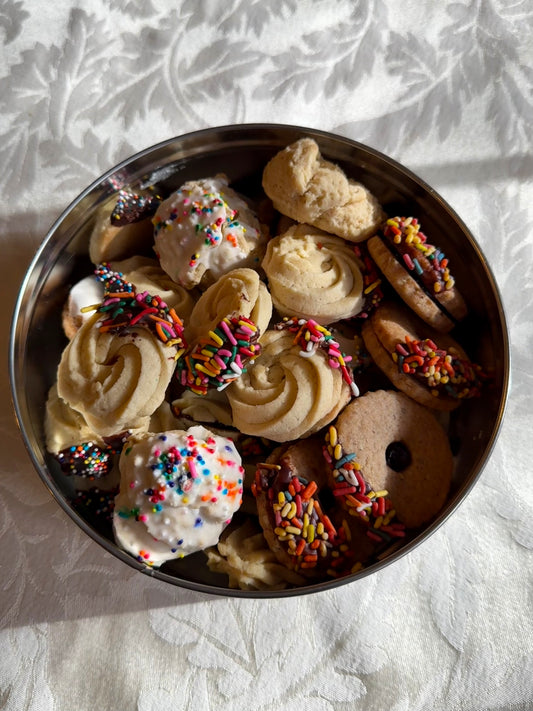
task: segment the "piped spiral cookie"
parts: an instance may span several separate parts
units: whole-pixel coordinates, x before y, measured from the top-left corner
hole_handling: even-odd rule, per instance
[[[307,225],[299,225],[289,228],[284,234],[270,240],[262,264],[266,274],[274,306],[282,316],[297,316],[301,318],[313,319],[324,325],[355,316],[362,310],[364,304],[363,289],[363,278],[360,267],[360,262],[352,246],[344,240]]]
[[[353,242],[360,242],[375,232],[385,216],[376,198],[361,184],[348,179],[340,167],[326,160],[321,156],[318,144],[312,138],[302,138],[276,154],[266,166],[263,172],[263,188],[279,212],[301,223],[306,223]]]
[[[128,430],[148,427],[149,418],[163,400],[175,367],[174,353],[147,329],[141,326],[133,327],[119,335],[101,329],[98,325],[101,315],[97,312],[80,329],[64,350],[58,369],[57,383],[59,396],[82,415],[91,429],[101,436],[109,436]]]
[[[110,265],[114,271],[121,272],[126,280],[134,285],[138,294],[146,291],[152,294],[157,294],[168,306],[173,308],[183,321],[188,321],[195,303],[192,293],[172,280],[155,259],[144,257],[133,257],[126,260],[114,262]]]
[[[257,327],[261,334],[265,331],[272,315],[272,300],[268,289],[255,270],[248,268],[238,268],[230,271],[221,277],[203,293],[196,303],[192,311],[189,322],[185,329],[186,340],[191,346],[215,328],[225,317],[242,316],[250,319]]]
[[[45,426],[46,446],[48,451],[55,454],[66,448],[95,439],[102,443],[95,433],[90,429],[81,413],[71,407],[62,399],[58,395],[56,382],[48,392],[45,415]]]
[[[286,442],[310,435],[329,423],[349,400],[352,394],[347,369],[327,353],[329,349],[317,347],[318,341],[325,342],[324,334],[330,337],[329,332],[316,324],[304,322],[300,325],[295,324],[296,335],[289,330],[269,330],[261,337],[261,352],[253,366],[237,380],[229,386],[226,392],[231,406],[234,426],[244,433],[268,438],[278,442]],[[299,340],[302,330],[314,335],[316,340],[306,340],[310,347],[306,349]]]

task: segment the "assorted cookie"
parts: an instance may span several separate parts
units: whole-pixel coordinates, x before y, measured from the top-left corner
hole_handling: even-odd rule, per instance
[[[277,153],[263,169],[263,189],[272,203],[270,233],[245,198],[232,189],[223,175],[189,181],[165,198],[153,190],[120,192],[114,204],[104,204],[88,245],[95,273],[74,285],[62,315],[67,343],[47,403],[45,425],[47,447],[65,474],[93,481],[114,472],[121,481],[105,508],[119,546],[151,567],[207,548],[209,565],[230,575],[231,585],[242,587],[291,584],[353,573],[399,545],[408,533],[434,520],[448,498],[454,463],[446,433],[433,412],[451,412],[466,399],[480,394],[485,375],[448,332],[468,313],[444,254],[427,240],[416,217],[388,217],[374,195],[322,156],[315,140],[304,137]],[[263,532],[263,550],[237,541],[247,528],[231,521],[237,511],[256,519]],[[246,574],[246,561],[257,568],[252,576]]]
[[[342,412],[327,434],[330,458],[330,485],[334,493],[343,499],[343,504],[348,511],[362,509],[376,540],[392,524],[398,522],[408,528],[417,528],[432,520],[445,503],[450,486],[453,467],[453,458],[446,432],[432,413],[402,393],[394,391],[374,391],[352,401]],[[394,516],[387,516],[391,509],[386,503],[394,506]],[[372,500],[364,507],[364,497]],[[383,502],[379,501],[379,492],[388,492],[382,494]]]
[[[366,348],[375,363],[384,373],[393,385],[421,404],[431,409],[449,411],[457,408],[464,398],[478,397],[484,376],[480,366],[471,362],[458,342],[447,333],[438,333],[400,303],[388,301],[380,306],[363,325],[362,334]]]

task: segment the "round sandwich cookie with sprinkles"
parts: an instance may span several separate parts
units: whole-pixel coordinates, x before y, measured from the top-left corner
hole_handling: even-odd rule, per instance
[[[403,535],[402,528],[416,528],[432,520],[444,505],[449,491],[453,467],[452,453],[445,431],[432,413],[400,392],[380,390],[368,393],[349,404],[328,431],[326,451],[329,458],[330,483],[332,490],[352,516],[365,518],[369,524],[367,534],[372,540],[388,542]]]
[[[361,535],[360,520],[351,518],[342,509],[337,498],[332,496],[327,477],[327,465],[322,452],[323,444],[320,437],[312,437],[279,447],[262,463],[258,464],[252,490],[256,500],[260,524],[269,547],[283,566],[312,578],[339,577],[358,571],[368,559],[376,545],[372,540]]]
[[[479,397],[483,383],[487,377],[480,365],[471,362],[463,348],[448,334],[438,333],[400,303],[386,302],[363,325],[362,333],[365,345],[373,360],[394,386],[421,404],[435,410],[450,411],[458,407],[464,399]]]
[[[448,332],[461,320],[466,316],[467,308],[463,298],[457,288],[446,256],[439,248],[429,243],[427,236],[422,232],[420,222],[414,217],[395,217],[387,220],[379,233],[368,240],[368,249],[372,258],[388,281],[403,300],[417,315],[439,332]]]

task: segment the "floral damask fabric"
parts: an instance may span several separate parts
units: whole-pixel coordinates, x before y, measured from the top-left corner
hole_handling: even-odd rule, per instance
[[[169,586],[136,573],[88,539],[57,506],[39,480],[25,452],[10,408],[7,372],[1,377],[3,452],[0,480],[0,707],[9,711],[227,709],[414,711],[437,709],[528,711],[533,707],[533,490],[530,462],[533,330],[533,12],[532,0],[389,0],[102,0],[41,2],[0,0],[0,214],[4,307],[2,318],[5,350],[14,299],[23,274],[46,231],[71,200],[102,173],[131,154],[170,137],[210,126],[259,122],[285,123],[324,129],[361,141],[404,163],[436,189],[467,223],[485,254],[501,289],[511,334],[513,381],[503,430],[479,482],[455,514],[423,545],[377,574],[329,592],[277,601],[213,598]]]

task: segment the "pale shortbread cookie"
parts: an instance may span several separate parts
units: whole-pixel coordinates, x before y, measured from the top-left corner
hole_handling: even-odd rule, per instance
[[[46,449],[53,454],[57,454],[64,449],[85,442],[91,441],[101,445],[105,442],[90,429],[81,413],[71,407],[58,396],[56,382],[48,391],[45,414],[45,427]]]
[[[272,300],[267,288],[255,270],[248,268],[233,269],[221,277],[203,293],[194,306],[188,324],[185,329],[185,336],[187,343],[191,346],[217,326],[224,317],[243,316],[252,320],[262,334],[267,329],[272,313]]]
[[[150,417],[163,400],[175,367],[174,350],[166,347],[147,328],[135,327],[120,335],[99,332],[97,324],[101,314],[94,314],[80,329],[64,350],[58,368],[57,385],[58,395],[82,415],[90,428],[101,437],[113,436],[121,432],[147,430]]]
[[[275,308],[283,316],[296,316],[307,319],[313,319],[323,325],[355,316],[364,306],[363,279],[357,258],[351,245],[344,240],[307,225],[297,225],[289,228],[284,234],[270,240],[262,264],[268,279],[269,288]]]
[[[274,554],[267,545],[262,531],[257,529],[249,518],[244,524],[233,530],[226,529],[221,538],[216,548],[211,548],[206,551],[207,557],[207,564],[210,570],[216,573],[222,573],[228,576],[228,584],[231,589],[252,590],[278,590],[293,586],[303,585],[305,581],[304,577],[279,562]]]
[[[427,338],[432,339],[439,347],[464,359],[469,358],[461,347],[450,335],[437,332],[406,308],[399,304],[388,302],[381,305],[363,325],[362,333],[365,345],[374,362],[387,376],[393,385],[421,404],[435,410],[450,411],[460,406],[461,400],[442,393],[436,398],[425,384],[411,375],[403,373],[393,358],[398,343],[404,344],[406,336],[412,341],[421,341]]]
[[[150,191],[139,191],[135,193],[120,191],[119,196],[115,195],[102,206],[98,213],[97,219],[92,231],[89,244],[89,257],[95,265],[105,262],[121,259],[131,256],[149,252],[153,243],[153,226],[150,219],[155,209],[146,211],[146,206],[153,202],[158,205],[159,201]]]
[[[228,179],[223,174],[215,177],[187,182],[161,204],[153,218],[155,249],[162,267],[174,281],[189,289],[201,283],[203,287],[212,283],[225,273],[238,267],[259,265],[267,234],[254,213],[243,199],[228,186]]]
[[[263,188],[279,212],[299,222],[309,224],[353,242],[363,241],[374,232],[385,217],[384,213],[376,198],[361,184],[347,178],[340,167],[322,158],[317,142],[310,138],[302,138],[275,155],[266,166],[263,173]]]
[[[301,347],[294,343],[294,334],[281,330],[269,330],[261,337],[261,353],[245,373],[228,387],[226,391],[232,410],[234,426],[245,434],[260,436],[279,442],[295,440],[317,431],[330,422],[350,399],[351,391],[340,370],[330,367],[326,351],[319,349],[310,358],[300,355]]]
[[[206,423],[210,424],[215,423],[228,426],[232,426],[232,422],[231,409],[227,397],[226,392],[215,389],[209,389],[205,395],[199,395],[187,389],[178,397],[174,399],[171,404],[176,416],[188,418],[197,422]]]
[[[410,528],[415,528],[430,521],[442,508],[448,495],[453,469],[453,459],[448,440],[442,427],[431,412],[402,393],[391,391],[377,391],[368,393],[350,403],[339,416],[335,424],[339,443],[345,456],[354,453],[362,475],[373,491],[387,491],[399,522]]]

